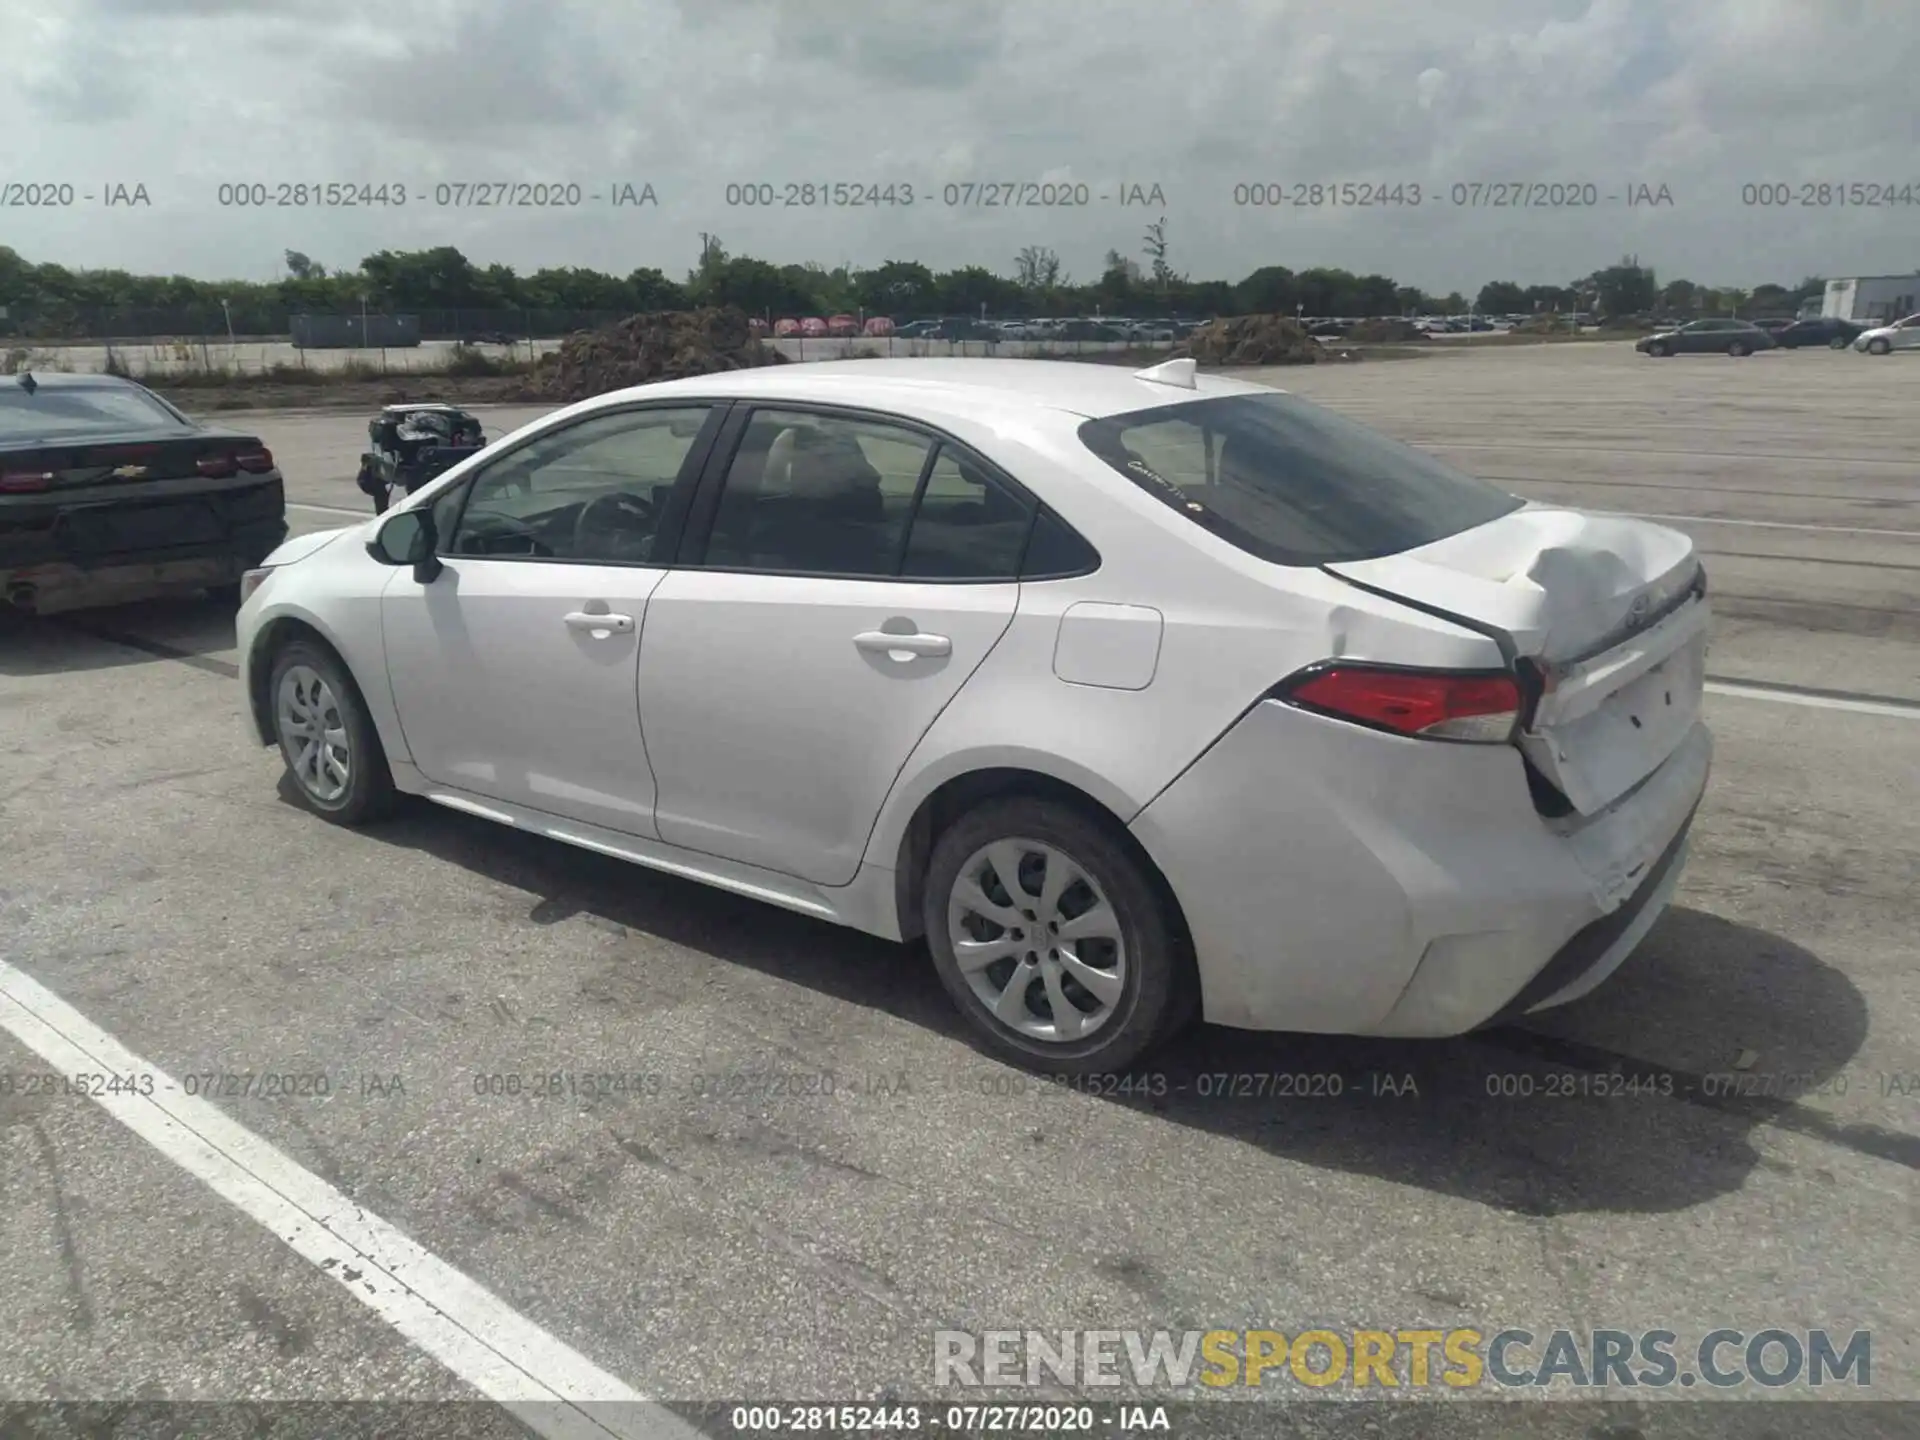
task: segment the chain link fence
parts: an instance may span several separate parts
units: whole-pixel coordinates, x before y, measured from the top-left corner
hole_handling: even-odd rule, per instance
[[[53,345],[80,343],[127,345],[183,341],[275,343],[291,339],[296,315],[313,317],[338,334],[377,333],[379,320],[397,318],[397,311],[382,309],[324,312],[261,306],[108,309],[42,304],[31,307],[11,306],[0,324],[0,343]],[[492,343],[560,338],[577,331],[596,328],[626,317],[622,311],[544,309],[449,309],[404,311],[417,322],[421,341]],[[327,348],[371,348],[350,345]]]

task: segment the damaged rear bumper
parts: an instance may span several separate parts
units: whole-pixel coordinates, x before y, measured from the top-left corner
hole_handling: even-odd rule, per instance
[[[0,597],[15,608],[45,615],[82,607],[114,604],[172,590],[231,584],[284,541],[287,533],[283,486],[276,478],[272,483],[197,493],[179,493],[135,501],[35,502],[0,504]]]
[[[173,559],[144,563],[139,560],[97,568],[84,568],[69,564],[51,564],[0,572],[0,591],[14,608],[42,617],[82,608],[113,605],[170,591],[221,586],[236,582],[251,563],[226,554],[188,559]]]
[[[1529,1009],[1573,998],[1601,978],[1639,942],[1670,896],[1684,860],[1684,833],[1709,777],[1713,741],[1699,724],[1654,775],[1599,816],[1556,823],[1535,811],[1520,755],[1509,746],[1452,744],[1393,737],[1273,703],[1256,707],[1133,820],[1131,829],[1166,875],[1188,923],[1208,1021],[1238,1028],[1407,1037],[1456,1036],[1491,1022],[1523,996]]]

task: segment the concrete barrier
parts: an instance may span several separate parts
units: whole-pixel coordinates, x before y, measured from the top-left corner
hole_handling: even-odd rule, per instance
[[[401,374],[442,370],[454,356],[454,342],[426,341],[416,348],[381,350],[299,350],[287,341],[230,343],[157,341],[128,345],[37,345],[0,341],[0,356],[6,370],[35,369],[54,372],[103,373],[110,354],[135,377],[215,370],[257,375],[281,366],[339,373],[362,369],[378,373]],[[994,356],[1040,358],[1073,358],[1096,354],[1171,350],[1171,342],[1146,342],[1136,345],[1109,342],[983,341],[952,342],[884,337],[828,337],[764,341],[795,362],[880,356]],[[514,346],[477,346],[473,349],[494,359],[537,357],[557,349],[561,340],[528,341]]]

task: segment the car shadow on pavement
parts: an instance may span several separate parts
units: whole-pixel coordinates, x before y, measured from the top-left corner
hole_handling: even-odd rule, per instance
[[[113,606],[71,611],[48,617],[32,617],[0,603],[0,675],[17,678],[108,669],[171,660],[230,678],[237,678],[237,667],[230,658],[236,644],[235,606],[200,594],[183,594]]]
[[[1163,1119],[1236,1139],[1288,1160],[1377,1178],[1542,1217],[1593,1211],[1666,1212],[1738,1191],[1754,1168],[1794,1169],[1754,1144],[1756,1127],[1788,1131],[1920,1170],[1920,1138],[1877,1123],[1892,1114],[1867,1077],[1848,1071],[1869,1027],[1865,998],[1840,971],[1784,937],[1679,905],[1661,918],[1640,951],[1595,995],[1515,1026],[1448,1040],[1410,1041],[1246,1032],[1199,1025],[1134,1072],[1075,1083],[1076,1088]],[[905,947],[480,820],[418,803],[366,835],[423,852],[534,896],[528,919],[542,925],[583,918],[703,952],[968,1044],[972,1035],[940,987],[922,945]],[[984,1055],[963,1065],[996,1066]],[[1816,1183],[1838,1183],[1822,1168]]]

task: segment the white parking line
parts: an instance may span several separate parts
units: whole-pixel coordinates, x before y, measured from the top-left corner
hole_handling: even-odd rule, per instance
[[[289,501],[284,503],[286,509],[311,511],[321,513],[349,516],[356,519],[369,519],[372,513],[370,509],[355,509]]]
[[[1813,694],[1710,680],[1704,685],[1705,692],[1729,697],[1837,710],[1916,721],[1920,721],[1920,702],[1905,706],[1844,697]]]
[[[0,960],[0,1025],[63,1075],[152,1076],[152,1093],[107,1093],[92,1096],[108,1113],[227,1202],[260,1224],[485,1397],[500,1404],[538,1434],[561,1440],[698,1440],[698,1431],[605,1372],[488,1291],[231,1119],[128,1049],[26,973]]]

